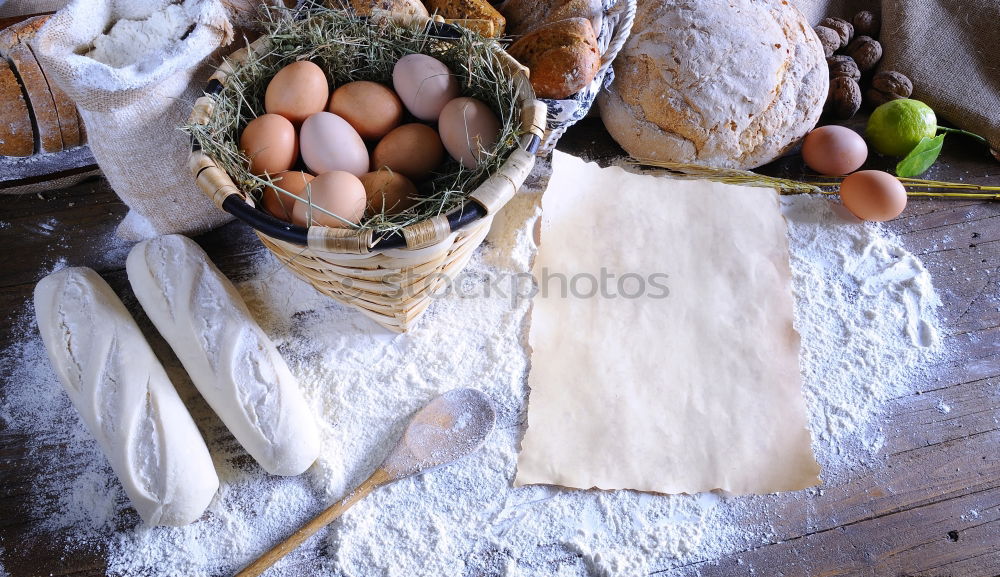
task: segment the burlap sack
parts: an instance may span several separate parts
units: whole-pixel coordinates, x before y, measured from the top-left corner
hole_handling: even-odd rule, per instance
[[[199,234],[230,219],[199,191],[188,169],[190,140],[179,128],[186,120],[211,70],[205,61],[216,49],[232,40],[232,29],[220,0],[187,0],[183,3],[184,13],[194,27],[189,34],[150,63],[114,68],[84,55],[95,39],[119,19],[142,19],[171,2],[167,0],[75,0],[51,17],[34,38],[33,48],[46,73],[75,101],[86,126],[90,150],[110,184],[130,209],[117,231],[120,236],[131,241],[171,233]]]
[[[826,16],[838,16],[850,20],[857,11],[866,9],[881,12],[882,26],[880,39],[885,51],[879,69],[899,71],[910,78],[914,85],[913,98],[927,102],[939,116],[961,128],[985,136],[995,151],[1000,149],[1000,3],[996,0],[883,0],[879,2],[856,0],[794,0],[813,25]]]
[[[67,4],[69,0],[0,0],[0,18],[19,16],[55,11],[61,8]]]

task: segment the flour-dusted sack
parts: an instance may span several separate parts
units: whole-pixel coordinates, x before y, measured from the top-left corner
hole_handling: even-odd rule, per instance
[[[130,241],[172,233],[202,233],[227,221],[230,217],[216,208],[198,189],[188,169],[189,139],[179,128],[189,115],[194,100],[201,94],[209,68],[206,61],[215,50],[231,41],[233,34],[224,6],[219,0],[75,0],[51,17],[34,38],[33,48],[46,73],[76,102],[87,130],[90,150],[111,185],[130,210],[118,229],[119,236]]]
[[[878,69],[899,71],[911,79],[914,87],[913,98],[924,101],[934,109],[938,116],[962,128],[984,136],[994,150],[1000,150],[1000,71],[996,54],[1000,39],[1000,4],[994,0],[884,0],[877,2],[870,0],[794,0],[813,25],[827,15],[850,19],[858,10],[871,10],[881,14],[881,33],[879,39],[883,46],[883,57]]]

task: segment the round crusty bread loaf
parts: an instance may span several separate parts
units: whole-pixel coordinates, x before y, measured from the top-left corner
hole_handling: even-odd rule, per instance
[[[828,71],[821,44],[801,13],[785,0],[696,0],[679,3],[675,0],[640,0],[631,35],[615,62],[616,80],[599,98],[601,116],[610,134],[630,155],[639,158],[731,168],[752,168],[772,161],[797,143],[818,122],[828,90]]]

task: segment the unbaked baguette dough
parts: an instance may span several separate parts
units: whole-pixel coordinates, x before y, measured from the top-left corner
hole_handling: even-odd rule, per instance
[[[792,148],[818,121],[829,89],[828,70],[821,44],[806,20],[790,2],[782,0],[640,0],[630,36],[615,61],[615,81],[599,96],[600,114],[610,134],[633,157],[734,168],[751,168],[770,162]]]
[[[38,326],[53,367],[85,424],[99,443],[137,512],[150,525],[185,525],[198,519],[209,504],[220,483],[206,445],[186,408],[132,317],[105,281],[93,270],[85,268],[67,268],[43,278],[34,289],[34,302]]]
[[[127,273],[136,295],[149,317],[180,359],[198,390],[244,448],[270,473],[278,475],[296,475],[305,471],[318,457],[320,441],[318,428],[293,376],[271,341],[254,320],[239,294],[197,244],[183,236],[169,235],[142,242],[134,247],[127,260]]]

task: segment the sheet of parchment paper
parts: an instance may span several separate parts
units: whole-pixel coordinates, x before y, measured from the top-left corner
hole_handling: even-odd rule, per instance
[[[541,241],[533,271],[539,290],[534,299],[530,332],[531,356],[528,426],[519,457],[515,485],[542,483],[578,488],[629,489],[667,493],[691,493],[719,489],[738,494],[799,490],[819,483],[819,468],[812,453],[798,369],[799,337],[793,326],[793,306],[786,232],[775,190],[631,174],[619,168],[602,168],[556,150],[552,178],[542,200]]]

